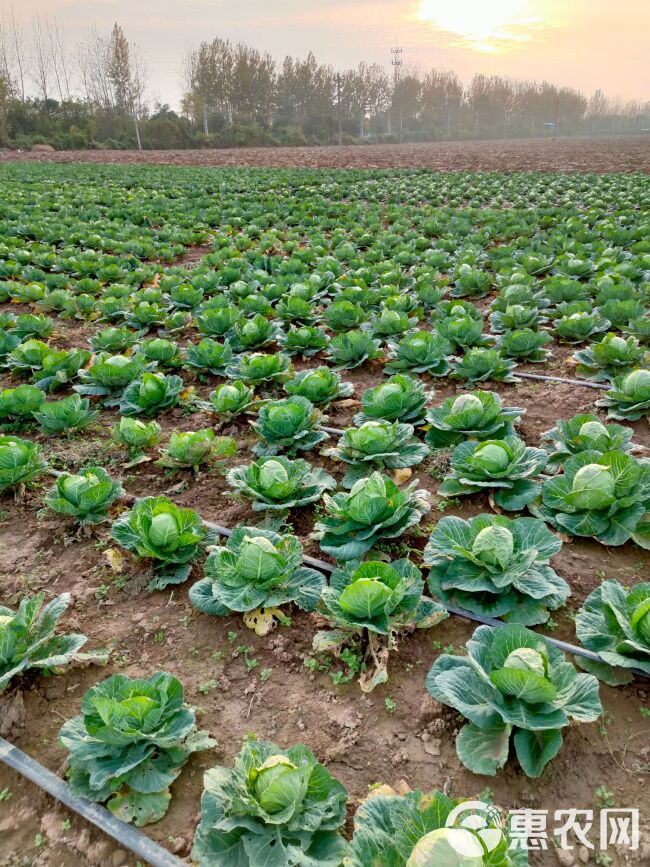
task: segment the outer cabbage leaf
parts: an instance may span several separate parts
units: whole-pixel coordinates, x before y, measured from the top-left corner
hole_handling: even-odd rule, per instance
[[[302,566],[302,547],[297,537],[289,534],[283,536],[259,527],[238,526],[233,532],[226,545],[213,548],[205,564],[205,577],[190,587],[190,602],[206,614],[225,616],[231,612],[247,612],[278,607],[292,602],[304,610],[313,610],[319,601],[325,580],[321,573]]]
[[[467,657],[442,655],[434,663],[427,678],[427,690],[437,700],[453,707],[469,720],[457,738],[457,750],[460,760],[473,772],[493,775],[507,761],[509,735],[513,734],[516,754],[525,773],[530,776],[539,776],[548,762],[556,755],[562,744],[561,730],[571,722],[594,722],[602,712],[598,694],[598,681],[589,674],[577,674],[562,652],[547,644],[544,638],[519,625],[508,625],[503,627],[482,626],[476,629],[467,646]]]
[[[0,693],[7,687],[13,677],[34,667],[46,673],[57,670],[63,666],[75,662],[93,662],[105,665],[109,651],[79,652],[89,639],[83,634],[56,634],[58,621],[70,604],[72,598],[68,592],[57,596],[43,606],[45,594],[41,592],[31,597],[24,597],[16,611],[0,605]]]
[[[340,832],[345,820],[346,790],[316,759],[306,747],[299,745],[284,751],[271,742],[258,742],[251,736],[245,742],[231,769],[218,766],[206,771],[201,806],[201,820],[195,836],[192,858],[200,867],[211,867],[217,862],[229,867],[339,867],[346,847]]]
[[[650,583],[641,583],[627,592],[615,579],[604,582],[588,596],[576,617],[576,634],[581,645],[599,655],[603,662],[597,664],[585,658],[575,657],[579,665],[610,685],[617,685],[631,682],[633,676],[629,669],[634,668],[639,669],[650,675]]]
[[[138,826],[157,821],[163,816],[170,802],[169,786],[178,776],[191,753],[213,747],[217,743],[205,733],[197,730],[194,710],[185,705],[182,685],[170,673],[158,672],[148,679],[130,678],[121,674],[116,674],[88,690],[82,698],[81,715],[71,719],[63,725],[60,734],[62,744],[69,750],[70,786],[73,795],[99,802],[108,801],[108,808],[125,821],[134,821]]]

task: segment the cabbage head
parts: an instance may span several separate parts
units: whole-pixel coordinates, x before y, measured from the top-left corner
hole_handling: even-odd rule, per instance
[[[579,536],[592,537],[607,545],[618,546],[631,539],[644,548],[650,548],[650,522],[647,515],[650,510],[650,459],[638,459],[627,453],[619,451],[601,452],[586,450],[566,460],[563,473],[544,482],[539,500],[530,506],[531,511],[561,532]]]
[[[255,867],[270,867],[268,852],[273,852],[273,864],[279,867],[304,867],[308,864],[320,867],[340,867],[346,844],[341,834],[346,817],[347,792],[305,746],[299,745],[283,750],[273,743],[258,741],[251,734],[244,743],[231,768],[216,766],[204,774],[204,789],[201,801],[201,818],[195,837],[191,860],[200,867],[213,867],[218,863]]]
[[[359,425],[366,421],[374,419],[397,420],[414,424],[418,423],[423,419],[425,404],[433,393],[426,391],[424,385],[420,379],[416,379],[404,374],[396,374],[376,387],[366,389],[362,396],[362,411],[354,416],[354,423]]]
[[[182,583],[190,574],[191,564],[214,539],[216,535],[204,525],[198,515],[192,509],[179,507],[163,495],[137,500],[131,510],[124,512],[112,526],[111,535],[121,546],[139,557],[154,560],[154,575],[148,589],[164,589],[167,585]]]
[[[300,450],[310,450],[327,438],[327,434],[317,428],[322,418],[321,414],[307,398],[297,395],[281,400],[270,401],[259,409],[257,420],[251,422],[251,426],[262,439],[252,451],[259,456],[271,456],[283,450],[290,457]]]
[[[412,526],[419,523],[423,515],[430,510],[429,493],[424,490],[416,490],[417,479],[401,491],[389,478],[379,472],[373,472],[367,479],[363,478],[356,482],[348,493],[324,494],[326,514],[316,523],[313,537],[320,540],[320,549],[338,561],[361,559],[376,543],[385,538],[397,538]]]
[[[216,746],[216,742],[204,731],[197,731],[195,711],[184,703],[183,687],[177,679],[165,672],[158,672],[147,679],[116,674],[90,688],[81,699],[81,715],[72,718],[63,725],[60,732],[61,743],[69,752],[69,784],[72,795],[100,803],[107,802],[107,808],[120,819],[140,826],[159,821],[166,812],[171,800],[170,786],[179,775],[190,754]]]
[[[422,462],[429,453],[429,449],[415,437],[413,425],[383,420],[372,420],[345,430],[336,446],[324,449],[322,453],[336,461],[342,461],[349,466],[341,483],[344,488],[351,488],[356,481],[367,476],[376,469],[396,469],[414,466]]]
[[[544,469],[547,461],[547,454],[541,449],[527,447],[523,441],[514,436],[507,436],[500,440],[487,440],[482,442],[468,441],[460,443],[453,451],[451,459],[451,469],[438,489],[438,494],[447,497],[478,493],[489,489],[497,507],[510,511],[520,511],[540,495],[540,484],[536,479]]]
[[[196,473],[201,465],[231,457],[236,453],[237,447],[236,441],[231,437],[215,437],[214,432],[210,427],[202,430],[181,432],[173,431],[170,435],[169,442],[166,449],[160,449],[161,457],[156,464],[174,469],[190,468]]]
[[[557,469],[570,457],[585,451],[598,451],[602,453],[610,451],[633,451],[635,447],[632,442],[633,432],[630,428],[616,424],[604,424],[596,415],[584,413],[567,420],[559,419],[554,428],[542,434],[541,438],[549,455],[548,469]]]
[[[613,378],[611,389],[607,391],[601,400],[596,401],[596,405],[608,409],[607,417],[619,420],[635,421],[650,414],[650,369],[641,368]]]
[[[424,794],[418,790],[398,794],[388,786],[381,786],[372,791],[359,806],[354,816],[354,832],[343,862],[343,867],[367,867],[371,865],[397,867],[485,867],[489,864],[505,867],[526,867],[528,860],[526,850],[510,848],[510,833],[498,809],[492,806],[488,812],[476,813],[469,804],[467,810],[463,810],[463,800],[452,800],[437,790]]]
[[[456,750],[461,763],[473,773],[494,776],[508,761],[511,735],[516,757],[524,773],[530,777],[539,777],[547,764],[557,755],[563,744],[562,729],[572,724],[596,721],[602,713],[597,679],[589,674],[577,673],[562,651],[547,643],[544,638],[520,625],[513,624],[501,627],[479,626],[467,644],[467,656],[443,654],[436,659],[428,674],[425,688],[434,699],[454,708],[468,720],[456,737]]]
[[[284,384],[284,390],[289,395],[299,395],[308,399],[316,406],[325,406],[333,401],[349,397],[354,393],[354,385],[348,382],[342,383],[339,374],[325,365],[315,368],[303,371],[297,374],[290,380]]]
[[[40,446],[32,441],[14,436],[0,436],[0,493],[16,486],[26,484],[43,473],[47,466],[42,454]]]
[[[76,474],[63,473],[57,478],[55,486],[47,493],[44,499],[45,505],[58,514],[73,517],[80,525],[97,523],[105,519],[110,508],[123,492],[121,482],[112,480],[107,472],[101,467],[90,467]]]
[[[398,373],[427,373],[431,376],[440,377],[447,375],[450,368],[448,359],[453,353],[453,346],[442,335],[427,331],[414,331],[405,335],[398,342],[388,341],[390,361],[384,367],[385,372],[390,375]]]
[[[329,584],[323,591],[318,612],[330,622],[331,630],[318,632],[313,641],[314,652],[339,651],[342,645],[363,641],[366,651],[366,665],[359,682],[363,692],[371,691],[375,686],[388,680],[387,663],[389,651],[395,647],[398,634],[410,628],[431,628],[448,616],[444,608],[424,595],[425,586],[419,569],[407,560],[400,560],[390,563],[375,561],[360,562],[356,560],[341,566],[332,573]]]
[[[597,382],[606,382],[623,375],[644,364],[650,363],[650,354],[646,352],[635,337],[631,336],[625,338],[611,331],[603,337],[601,341],[592,344],[585,349],[575,353],[574,358],[578,363],[576,369],[576,375],[588,378]]]
[[[184,388],[184,382],[179,376],[150,373],[144,373],[142,377],[129,384],[126,388],[119,403],[119,409],[122,415],[129,416],[143,415],[151,417],[177,405],[181,399],[181,393]]]
[[[261,457],[249,466],[243,465],[232,468],[226,476],[228,484],[243,496],[251,500],[254,511],[275,511],[283,513],[290,508],[295,508],[319,501],[325,491],[336,488],[336,480],[323,470],[301,459],[291,460],[283,456]]]
[[[514,407],[503,407],[500,396],[495,392],[478,390],[445,399],[440,407],[435,407],[428,410],[426,416],[428,430],[424,440],[433,448],[445,448],[467,440],[499,439],[514,433],[513,425],[519,421],[525,410]]]
[[[289,534],[283,535],[258,527],[239,526],[232,533],[225,546],[214,547],[205,563],[205,576],[190,588],[190,602],[203,613],[223,617],[232,612],[255,612],[261,609],[275,609],[292,602],[303,610],[312,611],[319,601],[325,582],[323,574],[302,565],[303,554],[300,542],[296,536]]]
[[[503,516],[483,514],[468,520],[446,515],[436,524],[424,552],[424,562],[430,566],[428,584],[430,592],[445,604],[462,608],[484,617],[500,617],[506,621],[530,626],[546,622],[551,612],[564,605],[570,594],[570,586],[549,565],[549,560],[560,551],[562,543],[559,537],[548,529],[544,522],[533,518],[520,518],[513,520]]]

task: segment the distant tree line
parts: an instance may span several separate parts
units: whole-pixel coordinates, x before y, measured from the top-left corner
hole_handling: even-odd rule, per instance
[[[611,100],[599,89],[589,98],[575,88],[476,74],[466,86],[453,71],[434,69],[424,74],[415,68],[397,67],[397,75],[376,64],[360,63],[356,69],[338,70],[318,62],[311,51],[304,60],[288,56],[279,64],[269,53],[221,38],[205,41],[187,53],[180,73],[184,92],[179,113],[148,99],[148,74],[141,50],[129,41],[117,23],[108,37],[92,31],[82,45],[70,46],[55,20],[36,16],[28,28],[20,24],[11,8],[0,20],[0,145],[27,148],[36,143],[48,143],[59,149],[100,147],[119,148],[174,148],[374,142],[423,141],[634,133],[650,129],[650,102]]]

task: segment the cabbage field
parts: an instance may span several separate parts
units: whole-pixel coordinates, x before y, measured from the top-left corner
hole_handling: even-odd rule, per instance
[[[451,867],[650,863],[650,816],[644,815],[650,760],[650,469],[648,425],[650,410],[650,176],[640,174],[438,173],[422,170],[231,169],[7,163],[0,166],[0,493],[0,735],[65,779],[73,796],[103,805],[188,864],[213,867]],[[133,865],[138,858],[0,764],[0,865]],[[597,817],[602,808],[640,809],[640,844],[601,837]],[[555,812],[593,810],[592,841],[553,833]],[[492,804],[488,826],[451,823],[465,798]],[[515,810],[548,814],[544,839],[516,827]]]

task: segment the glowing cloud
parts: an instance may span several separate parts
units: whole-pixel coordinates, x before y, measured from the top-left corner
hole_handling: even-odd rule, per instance
[[[450,0],[421,0],[415,16],[418,20],[425,21],[438,29],[458,36],[462,44],[482,52],[493,53],[507,49],[509,43],[518,43],[530,40],[532,36],[531,31],[541,23],[539,18],[529,14],[530,0]]]

